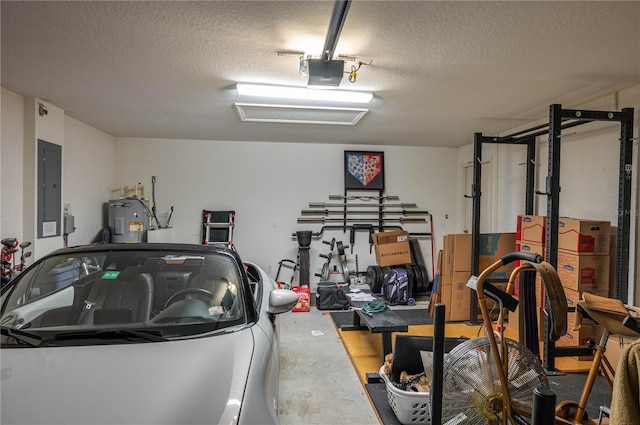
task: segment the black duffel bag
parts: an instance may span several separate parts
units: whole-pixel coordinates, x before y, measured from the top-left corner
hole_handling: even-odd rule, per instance
[[[332,282],[320,282],[316,290],[316,306],[318,310],[345,310],[349,305],[349,301],[342,286]]]

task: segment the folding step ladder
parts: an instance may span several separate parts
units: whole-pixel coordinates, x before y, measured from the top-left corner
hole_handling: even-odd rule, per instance
[[[215,211],[203,210],[203,218],[202,222],[203,226],[202,239],[202,244],[207,245],[214,243],[224,242],[231,248],[233,244],[233,231],[235,219],[235,211]]]

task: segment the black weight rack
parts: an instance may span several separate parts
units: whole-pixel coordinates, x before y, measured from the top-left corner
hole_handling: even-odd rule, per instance
[[[598,121],[620,123],[620,135],[618,208],[615,297],[624,301],[628,298],[629,268],[629,256],[631,205],[633,134],[634,108],[624,108],[620,112],[565,109],[559,104],[551,104],[549,110],[549,122],[502,137],[489,137],[477,132],[474,136],[474,149],[472,199],[472,272],[477,276],[479,272],[481,179],[482,165],[482,147],[484,143],[527,145],[526,194],[525,214],[533,214],[534,202],[534,194],[547,196],[546,261],[557,268],[559,203],[560,191],[560,151],[562,130]],[[555,371],[555,357],[561,357],[592,354],[592,349],[585,347],[555,347],[555,342],[548,337],[548,319],[544,331],[544,368],[550,371]],[[548,173],[546,179],[546,190],[542,192],[534,192],[535,175],[536,137],[548,134]],[[471,296],[470,311],[471,323],[477,322],[478,307],[475,299]]]

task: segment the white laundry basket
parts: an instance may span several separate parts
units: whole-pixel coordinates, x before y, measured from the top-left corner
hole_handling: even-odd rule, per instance
[[[400,423],[405,425],[420,424],[431,424],[431,417],[430,393],[426,392],[418,392],[404,391],[396,387],[391,383],[390,379],[384,372],[384,366],[382,366],[379,372],[379,374],[385,382],[388,401],[396,416]]]

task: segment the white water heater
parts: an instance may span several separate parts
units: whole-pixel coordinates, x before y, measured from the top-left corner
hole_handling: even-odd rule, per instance
[[[139,243],[147,241],[147,233],[149,225],[148,204],[148,199],[142,198],[125,198],[116,200],[110,200],[108,204],[108,224],[111,234],[111,242],[116,243]]]

